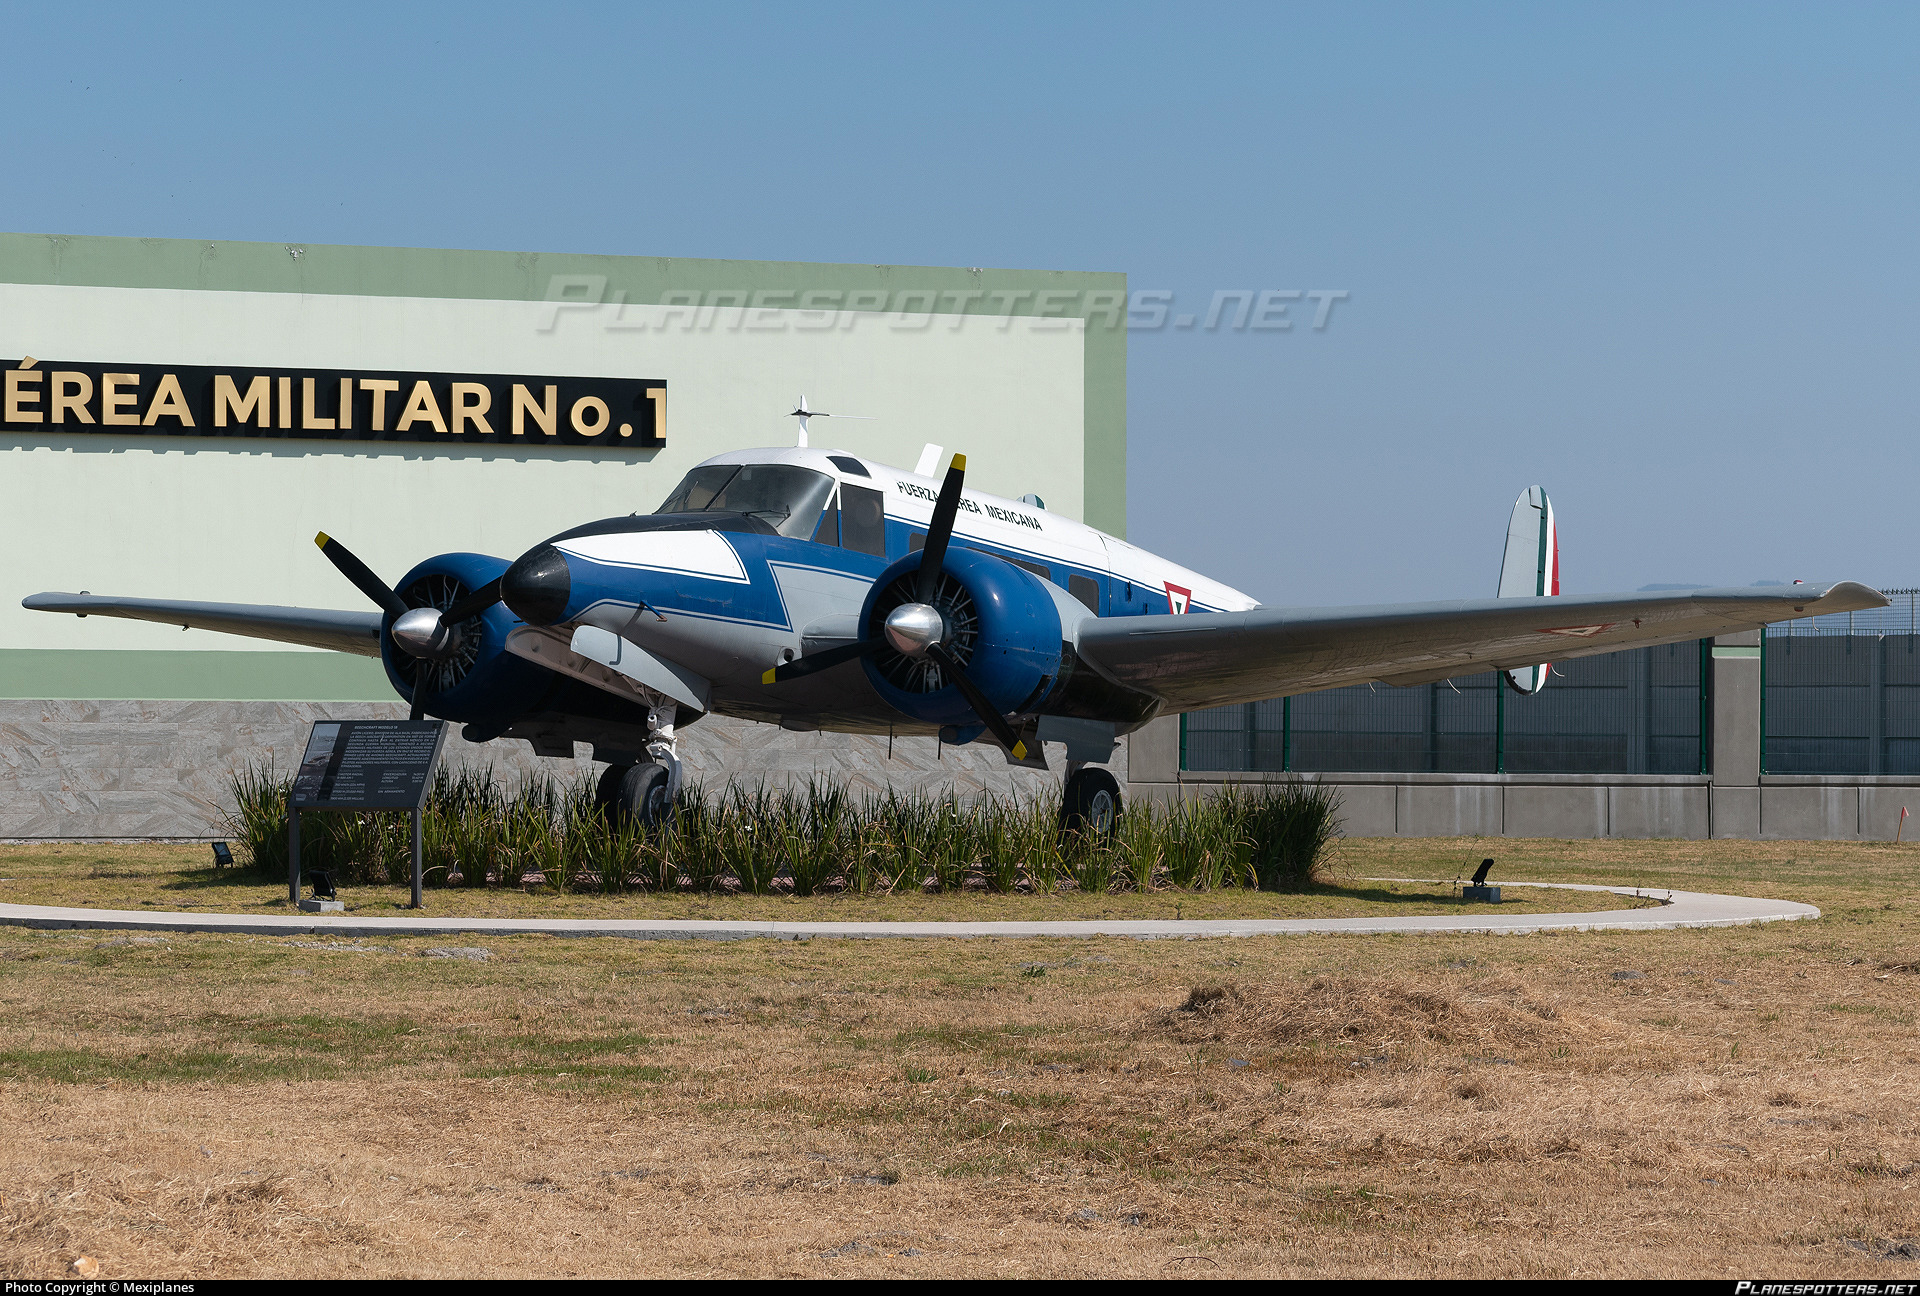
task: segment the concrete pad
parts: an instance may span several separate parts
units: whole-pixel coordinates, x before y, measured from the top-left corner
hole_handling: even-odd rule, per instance
[[[368,937],[543,934],[567,937],[607,937],[646,940],[708,940],[848,938],[1045,938],[1122,937],[1140,939],[1182,939],[1300,934],[1465,934],[1518,935],[1556,931],[1629,931],[1738,926],[1819,918],[1818,908],[1793,902],[1702,893],[1609,887],[1586,884],[1529,884],[1538,886],[1659,898],[1660,908],[1577,913],[1324,919],[1118,920],[1011,922],[796,922],[647,919],[522,919],[336,915],[241,915],[135,912],[0,903],[0,924],[45,930],[83,929],[297,936]],[[1379,879],[1369,881],[1432,882],[1436,879]]]

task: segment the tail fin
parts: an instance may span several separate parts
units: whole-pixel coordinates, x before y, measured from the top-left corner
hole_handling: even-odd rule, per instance
[[[1522,493],[1516,501],[1509,524],[1497,593],[1497,597],[1531,597],[1556,596],[1561,592],[1557,527],[1553,508],[1544,489],[1535,484]],[[1552,668],[1547,664],[1506,670],[1507,683],[1520,694],[1533,694],[1543,689]]]

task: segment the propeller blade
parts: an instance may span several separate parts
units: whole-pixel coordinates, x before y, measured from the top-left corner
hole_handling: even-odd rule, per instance
[[[917,579],[916,602],[931,605],[937,592],[948,542],[955,522],[962,491],[966,460],[963,454],[955,453],[936,501],[931,525],[923,548]]]
[[[398,595],[342,544],[323,532],[316,534],[315,543],[332,564],[368,598],[385,611],[396,617],[405,613],[409,609]]]
[[[1008,722],[965,674],[957,662],[942,644],[932,644],[926,650],[926,655],[940,665],[961,691],[978,717],[1010,752],[1015,760],[1025,760],[1026,749]]]
[[[762,678],[764,684],[769,685],[803,677],[876,652],[884,645],[879,641],[860,641],[815,653],[784,663],[765,672]]]
[[[442,612],[441,617],[444,625],[454,626],[482,613],[501,599],[501,578],[496,578],[485,585],[468,593]]]

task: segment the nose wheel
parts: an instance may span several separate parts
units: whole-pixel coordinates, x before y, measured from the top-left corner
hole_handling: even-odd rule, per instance
[[[1119,820],[1122,810],[1122,796],[1116,779],[1104,768],[1084,767],[1071,772],[1066,780],[1060,822],[1062,831],[1087,831],[1102,835],[1111,834]]]

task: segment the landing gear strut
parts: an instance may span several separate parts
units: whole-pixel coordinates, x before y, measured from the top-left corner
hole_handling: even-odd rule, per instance
[[[669,822],[682,781],[674,731],[676,708],[669,702],[650,709],[648,716],[649,738],[645,749],[650,760],[635,764],[613,764],[603,773],[596,791],[596,806],[613,826],[632,823],[647,831]]]
[[[1062,831],[1089,831],[1103,836],[1112,833],[1122,813],[1122,796],[1116,779],[1106,769],[1069,762],[1069,771],[1065,786],[1060,821]]]

